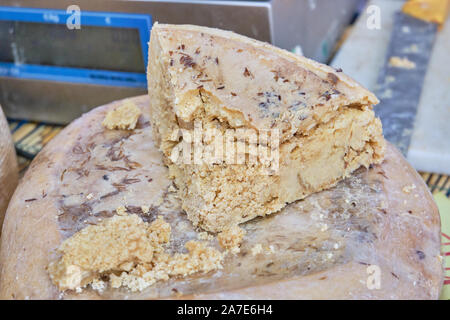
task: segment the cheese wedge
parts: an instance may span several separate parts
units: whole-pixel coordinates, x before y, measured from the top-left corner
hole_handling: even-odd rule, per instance
[[[149,52],[148,81],[152,124],[157,145],[164,154],[184,209],[193,223],[209,231],[217,232],[251,219],[278,211],[287,204],[334,185],[359,167],[381,162],[384,156],[385,142],[382,135],[381,122],[375,116],[371,106],[379,102],[376,97],[340,71],[269,45],[230,32],[196,26],[154,24],[152,31]]]

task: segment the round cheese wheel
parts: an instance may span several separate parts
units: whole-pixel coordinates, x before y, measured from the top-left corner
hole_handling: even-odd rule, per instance
[[[185,243],[198,237],[198,233],[181,209],[162,157],[152,141],[152,129],[148,120],[148,97],[141,96],[129,100],[143,111],[134,131],[106,130],[101,124],[107,112],[123,102],[115,102],[96,109],[76,120],[46,146],[35,159],[14,195],[6,216],[0,254],[1,272],[0,299],[152,299],[156,298],[235,299],[437,299],[443,280],[442,260],[440,256],[440,220],[438,211],[430,193],[418,174],[392,145],[388,146],[385,162],[368,169],[362,168],[333,188],[316,194],[288,206],[280,212],[263,218],[257,218],[240,226],[247,231],[239,253],[226,255],[221,270],[195,274],[157,282],[141,291],[132,292],[124,288],[114,289],[108,286],[101,292],[88,286],[79,292],[69,290],[62,292],[51,282],[46,266],[59,257],[56,250],[64,240],[83,228],[115,214],[115,209],[122,205],[146,221],[151,221],[161,215],[172,227],[170,247],[173,252],[181,252]],[[219,248],[215,237],[210,237],[210,245]],[[143,213],[143,205],[151,208],[148,214]]]
[[[9,201],[18,183],[18,176],[17,161],[13,142],[10,133],[9,127],[2,110],[0,106],[0,187],[0,235],[1,233],[1,228],[5,212]]]

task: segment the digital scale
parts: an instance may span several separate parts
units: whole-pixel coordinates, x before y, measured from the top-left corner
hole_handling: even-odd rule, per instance
[[[0,8],[0,104],[9,118],[66,124],[96,106],[115,100],[147,93],[146,79],[147,51],[151,27],[154,22],[184,24],[194,24],[231,30],[291,51],[302,52],[306,56],[322,62],[327,61],[340,34],[353,16],[359,0],[335,0],[331,1],[303,0],[229,1],[148,0],[34,0],[2,0]],[[79,8],[79,28],[70,27],[68,23],[75,23],[73,7]]]

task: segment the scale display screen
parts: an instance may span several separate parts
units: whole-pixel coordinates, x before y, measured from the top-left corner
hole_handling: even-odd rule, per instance
[[[34,22],[0,21],[0,42],[2,46],[0,53],[0,61],[25,64],[95,69],[131,72],[143,72],[145,68],[143,55],[137,29],[121,29],[109,27],[98,27],[86,26],[81,30],[74,32],[63,25],[55,25],[35,23]]]
[[[106,85],[139,87],[146,88],[146,78],[145,71],[147,63],[147,51],[151,25],[151,16],[139,14],[126,14],[80,11],[80,29],[69,29],[65,22],[70,18],[70,14],[62,10],[0,7],[0,76],[58,81],[77,82]]]

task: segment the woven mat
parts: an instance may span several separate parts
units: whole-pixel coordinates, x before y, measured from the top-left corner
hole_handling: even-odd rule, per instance
[[[22,176],[23,175],[34,156],[41,150],[43,146],[47,143],[62,130],[63,126],[51,126],[39,123],[32,123],[24,121],[15,121],[11,120],[9,122],[16,148],[18,156],[19,168]],[[444,286],[441,295],[441,299],[450,299],[450,206],[450,179],[447,175],[419,172],[430,189],[440,210],[442,225],[442,254],[445,260],[446,270],[446,275],[444,281]]]

